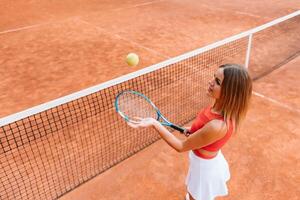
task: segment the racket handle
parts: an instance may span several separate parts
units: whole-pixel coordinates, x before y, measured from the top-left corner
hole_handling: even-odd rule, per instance
[[[190,135],[190,132],[188,131],[189,130],[175,125],[171,124],[170,127],[182,133],[187,137]]]
[[[182,133],[186,132],[186,129],[172,124],[171,123],[170,127]]]

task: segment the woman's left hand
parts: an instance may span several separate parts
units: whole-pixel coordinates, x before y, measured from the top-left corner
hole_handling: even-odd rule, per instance
[[[135,123],[131,122],[127,122],[128,125],[133,128],[145,128],[154,126],[154,124],[158,121],[153,118],[138,118],[139,121]]]

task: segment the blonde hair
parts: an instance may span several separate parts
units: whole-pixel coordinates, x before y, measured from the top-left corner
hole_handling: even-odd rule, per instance
[[[214,107],[222,112],[224,116],[224,120],[228,123],[228,120],[232,120],[235,126],[235,130],[237,130],[239,126],[241,121],[243,120],[246,115],[248,109],[251,96],[252,92],[252,80],[246,68],[236,64],[226,64],[219,67],[223,69],[224,78],[221,85],[221,94],[219,99],[215,103]]]

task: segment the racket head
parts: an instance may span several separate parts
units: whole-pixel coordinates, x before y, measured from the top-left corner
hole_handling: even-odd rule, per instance
[[[150,99],[144,95],[136,91],[130,90],[126,90],[119,93],[116,97],[115,102],[115,106],[116,110],[120,116],[124,118],[127,122],[135,123],[139,123],[140,119],[143,118],[153,118],[159,120],[160,114],[159,116],[159,111]]]

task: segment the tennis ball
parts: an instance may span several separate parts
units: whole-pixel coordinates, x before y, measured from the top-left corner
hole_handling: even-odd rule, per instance
[[[129,66],[134,66],[138,65],[139,61],[139,58],[137,54],[133,53],[129,53],[126,58],[126,61]]]

